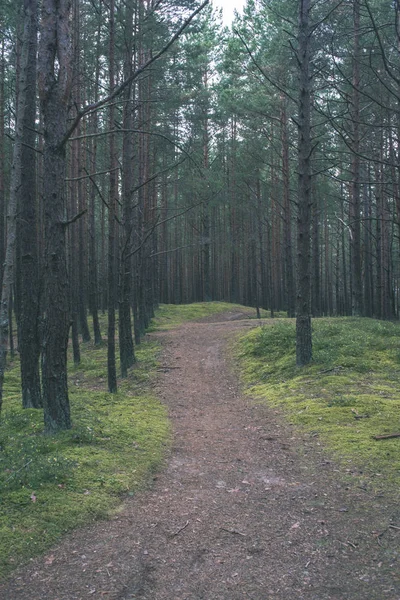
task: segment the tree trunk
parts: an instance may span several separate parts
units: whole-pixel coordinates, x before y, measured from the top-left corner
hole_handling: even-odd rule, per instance
[[[286,98],[282,98],[281,103],[281,120],[282,152],[282,167],[283,189],[284,199],[283,203],[284,217],[284,236],[285,258],[285,268],[286,300],[288,317],[293,318],[295,315],[295,286],[293,270],[292,232],[291,206],[290,203],[290,176],[289,153],[289,140],[288,123],[286,102]]]
[[[5,98],[5,42],[4,37],[1,42],[0,59],[0,282],[2,281],[4,260],[5,256],[5,220],[6,202],[5,193],[6,189],[5,176]]]
[[[43,189],[45,230],[44,283],[44,313],[42,365],[43,398],[45,431],[50,433],[71,427],[67,377],[67,352],[69,327],[68,280],[66,261],[65,185],[66,169],[66,155],[65,144],[67,131],[68,109],[71,87],[71,52],[69,35],[70,0],[43,0],[42,9],[41,34],[39,52],[39,87],[44,129],[44,150],[43,159],[45,176]]]
[[[34,148],[36,140],[35,128],[36,112],[36,80],[37,26],[38,9],[37,0],[30,0],[28,10],[25,2],[26,17],[29,21],[29,51],[26,80],[27,87],[26,94],[26,103],[23,122],[21,159],[23,175],[18,195],[17,244],[17,289],[16,293],[18,344],[20,359],[22,398],[22,404],[24,408],[40,408],[42,404],[39,361],[40,353],[39,319],[40,315],[39,294],[38,239],[36,180],[36,153]]]
[[[360,160],[359,156],[360,150],[360,0],[353,0],[353,23],[354,27],[353,58],[353,81],[352,108],[351,112],[352,122],[352,148],[353,152],[352,163],[352,178],[351,195],[349,209],[350,224],[351,268],[352,294],[352,316],[363,315],[362,295],[361,251],[361,230],[360,211],[361,207],[360,184]]]
[[[116,168],[117,160],[115,138],[115,133],[110,134],[110,146],[109,150],[110,160],[109,190],[108,235],[108,358],[107,362],[108,368],[108,388],[110,393],[117,393],[117,385],[115,347],[115,312],[117,299],[116,254],[117,250],[116,231],[116,216],[118,193],[118,181]],[[109,46],[109,80],[110,92],[115,88],[115,66],[114,62],[115,40],[115,28],[114,19],[115,5],[114,0],[110,1],[110,10],[109,29],[110,33]],[[109,108],[109,125],[111,132],[115,127],[114,119],[115,111],[113,102]]]
[[[15,135],[11,176],[9,201],[7,219],[7,231],[6,248],[2,286],[0,310],[0,410],[2,406],[3,387],[7,356],[9,327],[9,312],[15,273],[16,236],[17,230],[16,224],[18,197],[21,188],[22,178],[22,162],[24,138],[24,127],[27,123],[26,119],[32,109],[29,100],[32,100],[33,91],[28,88],[32,83],[29,72],[30,62],[30,53],[35,47],[31,45],[33,33],[31,29],[35,27],[36,3],[30,0],[24,0],[24,6],[23,31],[22,38],[20,62],[17,84],[17,102]]]
[[[298,199],[297,244],[298,259],[297,264],[298,275],[296,313],[296,361],[298,366],[307,365],[312,359],[311,305],[310,282],[310,232],[312,203],[311,192],[311,155],[312,151],[311,128],[311,80],[310,71],[311,53],[310,49],[312,32],[310,25],[310,0],[299,0],[299,13],[298,52],[297,56],[299,67],[299,105],[298,126],[299,130],[298,153]]]
[[[132,167],[134,159],[134,146],[132,138],[133,120],[132,86],[128,86],[124,96],[125,102],[123,112],[124,133],[122,155],[122,191],[123,233],[121,259],[119,314],[119,340],[120,354],[121,376],[126,378],[128,370],[135,362],[135,358],[132,332],[131,307],[132,258],[131,254],[132,246],[133,212],[132,203],[133,197],[133,171]],[[124,79],[128,78],[132,72],[133,32],[133,4],[131,0],[126,3],[125,20],[125,46],[124,69]]]
[[[100,345],[102,340],[98,312],[98,270],[96,246],[96,224],[95,211],[96,187],[93,182],[90,189],[89,214],[89,306],[92,317],[93,323],[94,341],[96,346]],[[95,104],[98,100],[99,92],[100,66],[100,59],[99,55],[100,51],[101,29],[99,18],[97,33],[97,42],[96,46],[97,50],[96,61],[95,84],[95,91],[94,98]],[[97,157],[97,137],[94,136],[91,151],[90,169],[92,173],[96,173]],[[91,117],[91,128],[93,133],[96,134],[98,130],[98,117],[95,110]]]

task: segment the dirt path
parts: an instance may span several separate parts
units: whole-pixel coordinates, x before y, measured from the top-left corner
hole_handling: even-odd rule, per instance
[[[0,600],[75,600],[88,598],[118,600],[303,600],[400,600],[399,530],[388,525],[400,523],[400,509],[388,498],[373,495],[356,484],[347,489],[337,468],[326,459],[316,438],[297,434],[272,410],[257,406],[241,396],[238,384],[226,363],[226,343],[235,331],[255,323],[233,320],[228,314],[227,321],[186,324],[178,329],[157,335],[164,343],[163,371],[157,384],[157,392],[169,408],[174,428],[174,444],[167,468],[155,478],[154,486],[129,502],[118,518],[72,534],[44,557],[38,559],[0,588]]]

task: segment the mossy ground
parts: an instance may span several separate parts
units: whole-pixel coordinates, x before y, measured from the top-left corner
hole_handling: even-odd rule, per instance
[[[185,322],[199,319],[216,314],[224,312],[236,312],[247,313],[250,318],[256,318],[256,309],[236,304],[232,304],[224,302],[204,302],[185,305],[165,305],[161,304],[158,309],[149,331],[154,330],[167,330],[175,327]],[[262,310],[261,313],[264,319],[267,315],[266,311]]]
[[[4,403],[0,421],[0,578],[27,559],[43,552],[66,532],[112,514],[124,500],[146,484],[152,472],[160,466],[170,437],[170,428],[165,409],[151,393],[150,386],[158,364],[159,346],[156,341],[146,340],[136,349],[137,363],[126,380],[119,381],[118,394],[107,394],[107,355],[106,344],[96,348],[92,343],[81,344],[81,364],[69,366],[69,389],[73,426],[72,430],[53,436],[43,436],[43,412],[39,410],[22,410],[21,403],[19,364],[17,358],[10,364],[5,377]],[[165,306],[161,308],[155,321],[161,324],[182,322],[191,318],[202,318],[231,306],[209,303],[185,307]],[[102,322],[102,329],[106,332],[106,323]]]
[[[400,432],[400,324],[360,318],[326,318],[313,320],[313,361],[311,365],[300,369],[295,366],[295,326],[293,320],[277,321],[273,324],[252,331],[240,339],[237,348],[249,393],[259,400],[282,409],[294,425],[301,427],[333,453],[345,473],[356,470],[374,486],[397,489],[400,482],[400,438],[377,441],[372,436]]]
[[[3,414],[0,423],[0,577],[26,559],[44,551],[66,531],[112,514],[126,497],[132,495],[146,483],[150,473],[161,464],[170,433],[166,411],[151,393],[149,386],[158,363],[159,347],[155,341],[146,341],[136,350],[138,362],[127,380],[120,381],[118,395],[106,394],[106,346],[95,347],[90,343],[82,345],[82,363],[78,366],[70,365],[70,396],[74,426],[71,430],[52,437],[43,435],[42,411],[21,409],[19,371],[17,359],[6,373]],[[295,367],[295,330],[293,320],[279,319],[264,327],[253,330],[238,342],[238,354],[250,394],[284,410],[293,424],[301,427],[333,453],[347,471],[362,470],[372,483],[394,488],[399,483],[400,467],[399,439],[376,441],[371,436],[400,430],[400,345],[400,325],[365,319],[314,319],[314,362],[302,370]],[[162,329],[227,310],[245,312],[244,307],[221,303],[204,303],[187,306],[161,306],[152,327]],[[248,308],[250,318],[255,311]]]
[[[118,394],[106,394],[106,347],[96,348],[90,344],[83,345],[82,365],[70,369],[70,397],[73,425],[72,430],[53,436],[43,436],[42,410],[21,410],[20,405],[19,366],[16,360],[7,373],[4,408],[0,425],[0,577],[25,559],[44,551],[66,531],[109,515],[120,505],[123,498],[133,494],[142,487],[152,471],[160,465],[169,436],[169,426],[165,409],[149,392],[146,382],[154,373],[158,349],[154,343],[144,342],[137,351],[138,363],[130,378],[120,383]]]

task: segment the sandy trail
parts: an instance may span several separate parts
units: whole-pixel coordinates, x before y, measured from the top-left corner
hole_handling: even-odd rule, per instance
[[[358,488],[356,484],[346,487],[338,467],[331,463],[318,444],[318,439],[297,433],[273,410],[259,406],[241,395],[239,386],[226,358],[226,344],[237,331],[254,325],[254,321],[232,320],[231,314],[199,323],[186,324],[177,329],[152,335],[161,339],[164,347],[163,368],[155,389],[169,409],[174,431],[174,443],[166,468],[156,476],[152,487],[128,502],[118,518],[75,532],[41,558],[35,560],[0,588],[1,600],[81,600],[89,598],[117,600],[292,600],[400,600],[399,532],[387,525],[400,517],[399,508],[390,498]]]

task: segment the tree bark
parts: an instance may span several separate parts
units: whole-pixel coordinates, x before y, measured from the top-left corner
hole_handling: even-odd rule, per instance
[[[118,192],[118,178],[116,169],[117,161],[115,138],[114,132],[110,136],[110,145],[109,149],[110,163],[109,188],[108,231],[108,356],[107,360],[108,370],[108,389],[110,393],[117,393],[117,387],[116,364],[115,347],[115,312],[117,299],[116,256],[117,249],[116,236],[116,215]],[[115,47],[115,1],[111,0],[110,4],[109,33],[109,79],[110,93],[115,88],[115,59],[114,55]],[[114,129],[115,107],[111,104],[109,110],[109,125],[111,132]]]
[[[283,186],[284,232],[285,262],[285,272],[286,300],[288,317],[293,318],[295,315],[295,286],[293,270],[292,230],[291,206],[290,201],[290,176],[289,153],[289,139],[287,109],[287,99],[282,96],[281,103],[281,126],[282,148],[282,168]]]
[[[129,368],[135,363],[135,358],[132,331],[131,308],[131,291],[133,259],[131,255],[132,245],[133,215],[133,175],[134,147],[132,134],[129,130],[133,129],[133,117],[132,86],[128,86],[124,95],[125,102],[123,112],[123,120],[125,133],[123,138],[122,159],[122,197],[123,227],[121,261],[119,312],[119,340],[121,376],[126,378]],[[125,79],[129,77],[133,69],[132,59],[133,47],[133,20],[134,14],[132,1],[128,0],[125,11],[125,41],[124,74]]]
[[[94,341],[96,346],[101,345],[102,339],[98,311],[98,271],[96,243],[96,231],[95,202],[97,190],[93,182],[90,189],[89,212],[89,303],[89,307],[92,317],[93,325]],[[97,32],[96,55],[95,86],[95,102],[98,102],[100,73],[100,57],[101,23],[99,17]],[[94,137],[91,149],[91,157],[90,164],[92,173],[96,173],[97,157],[97,137]],[[91,130],[96,134],[98,130],[98,116],[96,110],[91,116]],[[102,259],[100,262],[102,270],[104,267],[104,262]],[[104,244],[104,240],[102,236],[102,244]]]
[[[353,53],[353,85],[351,117],[352,117],[352,147],[353,153],[351,169],[352,169],[352,176],[351,195],[349,209],[350,224],[351,270],[352,294],[352,312],[353,316],[360,316],[364,314],[363,307],[361,260],[361,223],[360,219],[361,213],[360,174],[360,159],[359,155],[360,151],[360,0],[353,0],[353,22],[354,30]]]
[[[28,59],[26,70],[26,102],[22,126],[22,141],[21,158],[23,175],[18,193],[17,246],[17,279],[16,293],[18,342],[21,374],[22,404],[24,408],[40,408],[42,404],[39,361],[40,353],[39,319],[40,315],[38,252],[38,235],[36,169],[35,134],[36,104],[37,30],[38,8],[37,0],[30,0],[28,4],[25,0],[25,19],[28,19],[29,39],[24,42],[29,44]]]
[[[311,127],[311,78],[310,73],[311,51],[310,0],[299,0],[299,16],[298,49],[297,56],[299,67],[299,105],[298,126],[299,130],[298,153],[298,208],[297,231],[297,251],[298,255],[297,266],[298,274],[296,312],[296,361],[298,366],[304,366],[311,362],[312,358],[310,265],[310,235],[312,202],[311,193],[311,156],[312,150]]]
[[[43,398],[45,431],[50,433],[71,427],[70,410],[67,379],[67,350],[70,319],[68,302],[69,292],[66,255],[65,188],[66,164],[65,137],[67,133],[68,109],[71,90],[71,51],[69,35],[70,0],[43,0],[42,7],[41,33],[39,51],[39,88],[44,130],[44,144],[43,159],[45,176],[43,189],[45,241],[44,272],[44,315],[42,361]]]
[[[4,37],[1,43],[0,58],[0,281],[2,281],[4,260],[5,256],[5,215],[6,205],[5,192],[6,186],[5,179],[5,41]]]
[[[1,296],[0,313],[0,410],[2,406],[4,375],[7,357],[9,326],[9,312],[15,272],[16,237],[17,229],[16,225],[18,197],[21,189],[22,175],[22,159],[24,136],[24,127],[28,110],[27,107],[29,96],[33,91],[28,89],[32,82],[28,70],[30,63],[30,58],[32,35],[32,28],[34,24],[36,6],[32,0],[25,0],[24,7],[23,29],[20,62],[17,84],[17,97],[16,124],[10,187],[10,193],[7,217],[7,230],[6,247]]]

